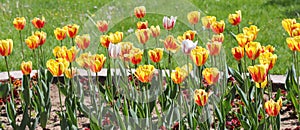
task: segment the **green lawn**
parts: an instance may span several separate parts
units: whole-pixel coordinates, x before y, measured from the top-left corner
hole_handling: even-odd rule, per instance
[[[52,49],[53,48],[60,43],[55,39],[53,31],[56,27],[61,27],[70,23],[75,23],[81,26],[79,30],[79,34],[90,32],[92,32],[92,48],[98,45],[100,33],[96,32],[96,27],[92,30],[84,29],[85,25],[89,19],[87,16],[94,20],[107,19],[107,16],[99,15],[99,9],[111,1],[107,0],[90,0],[87,2],[84,0],[69,1],[65,0],[31,0],[15,1],[1,0],[0,5],[1,14],[0,17],[0,39],[12,38],[14,42],[14,49],[12,55],[8,57],[10,58],[10,70],[18,70],[21,62],[21,49],[19,35],[12,24],[13,19],[18,16],[24,16],[28,22],[23,32],[23,40],[32,33],[31,32],[36,30],[29,21],[35,17],[39,17],[44,16],[47,23],[43,29],[47,34],[47,39],[44,47],[46,59],[53,58]],[[207,15],[213,15],[217,17],[217,20],[222,20],[226,21],[225,41],[223,44],[225,48],[228,65],[235,68],[237,65],[232,56],[230,50],[233,47],[238,45],[229,33],[231,31],[236,33],[237,28],[230,25],[227,20],[228,14],[233,13],[237,10],[242,10],[242,21],[241,26],[244,27],[252,24],[257,25],[260,30],[256,41],[260,42],[263,45],[272,44],[276,49],[275,53],[278,55],[278,60],[272,71],[273,74],[284,74],[291,61],[291,53],[286,45],[285,40],[287,34],[282,27],[281,24],[282,19],[287,18],[295,18],[300,21],[299,17],[300,7],[300,2],[296,0],[275,0],[255,0],[255,2],[247,0],[237,0],[233,2],[225,0],[206,0],[199,2],[199,0],[188,0],[206,14],[201,14],[202,16]],[[122,18],[124,20],[116,22],[116,26],[110,26],[110,32],[123,31],[126,40],[134,40],[134,34],[126,32],[131,28],[134,29],[137,21],[131,13],[131,16]],[[163,31],[162,23],[163,13],[159,14],[154,13],[152,14],[147,14],[145,19],[149,22],[150,25],[160,25]],[[179,19],[171,33],[176,37],[188,29],[188,25],[184,24],[184,20],[181,21],[179,16]],[[26,45],[25,47],[25,52],[26,60],[33,60],[33,55]],[[4,58],[0,57],[0,71],[5,71],[5,65]],[[132,6],[132,13],[134,8],[138,3],[138,2],[134,5],[126,4],[124,1],[124,7],[128,8]],[[160,7],[172,8],[171,2],[164,5],[160,5]],[[175,12],[179,10],[183,12],[190,9],[176,7]],[[147,7],[155,7],[152,5],[144,5]],[[65,39],[64,43],[70,46],[70,45]],[[161,39],[164,39],[165,35],[161,35]],[[149,44],[154,42],[153,38],[149,43]],[[136,44],[137,44],[137,41],[131,41]],[[121,7],[119,11],[123,11]],[[177,14],[171,14],[176,16]]]

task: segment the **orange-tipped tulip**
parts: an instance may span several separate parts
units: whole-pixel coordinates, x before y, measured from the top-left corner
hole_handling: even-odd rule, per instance
[[[101,21],[97,21],[96,25],[99,31],[103,33],[107,32],[108,28],[108,22],[104,20],[99,20]]]
[[[160,62],[163,56],[163,53],[164,49],[162,48],[156,48],[152,50],[149,50],[148,53],[149,57],[153,62],[157,63]]]
[[[198,23],[200,18],[200,12],[198,11],[191,11],[193,12],[189,12],[187,16],[188,20],[190,24],[194,24],[193,25]]]
[[[188,72],[191,72],[192,68],[192,64],[189,64],[189,70],[187,70],[187,65],[184,66],[180,68],[181,67],[176,67],[174,72],[171,73],[171,77],[172,81],[176,84],[181,84],[185,79],[188,75]]]
[[[275,54],[270,53],[272,52],[266,52],[262,53],[259,57],[259,60],[260,64],[269,66],[267,67],[267,71],[271,70],[274,66],[276,62],[277,58],[277,55]]]
[[[223,32],[225,28],[225,24],[223,20],[222,20],[219,22],[216,21],[211,24],[211,28],[214,33],[217,34],[223,33]]]
[[[191,53],[191,57],[193,61],[197,66],[201,66],[205,64],[208,58],[209,52],[209,51],[204,48],[203,48],[199,46],[198,46],[192,50]]]
[[[175,39],[172,35],[171,35],[167,36],[167,37],[164,41],[163,40],[165,49],[173,53],[175,53],[180,47],[180,45],[178,45]]]
[[[13,24],[17,31],[18,29],[19,31],[24,29],[24,28],[26,24],[26,19],[23,17],[18,17],[14,19]]]
[[[267,74],[267,66],[263,65],[256,65],[252,66],[248,66],[248,70],[253,80],[258,83],[261,83],[265,81]]]
[[[116,44],[122,41],[123,37],[123,32],[118,32],[118,31],[114,33],[110,33],[109,37],[110,35],[110,39],[111,43]]]
[[[139,42],[139,43],[144,44],[148,41],[150,37],[150,33],[151,33],[149,29],[142,29],[140,30],[136,30],[135,33],[137,38]]]
[[[67,33],[70,38],[75,38],[76,34],[77,35],[79,28],[80,27],[76,24],[72,24],[74,25],[67,25],[66,27],[67,29]]]
[[[56,77],[62,75],[66,68],[68,68],[69,64],[69,62],[64,59],[60,58],[59,58],[55,60],[53,59],[51,59],[47,61],[46,66],[53,76]]]
[[[194,99],[195,103],[199,106],[205,106],[208,100],[209,95],[205,90],[201,89],[196,89],[194,92]]]
[[[71,69],[69,68],[65,70],[65,76],[70,79],[74,77],[75,76],[77,72],[77,68],[72,67]]]
[[[38,45],[41,46],[46,42],[46,40],[47,34],[45,32],[41,31],[36,31],[34,34],[34,35],[39,37],[39,41]]]
[[[296,19],[285,19],[283,20],[282,21],[282,25],[286,32],[291,36],[292,36],[293,28],[292,29],[293,24],[296,24]]]
[[[218,82],[219,78],[219,70],[216,68],[205,68],[202,72],[202,74],[204,78],[208,84],[208,85],[212,85]]]
[[[144,83],[148,83],[151,82],[153,75],[155,71],[155,69],[153,65],[145,65],[141,66],[138,66],[138,67],[135,72],[136,73],[134,73],[138,80]]]
[[[36,17],[31,21],[34,26],[38,29],[40,29],[44,27],[45,22],[45,18],[43,17],[41,18],[43,19],[37,18]]]
[[[52,51],[54,56],[57,58],[62,58],[66,57],[66,53],[67,49],[66,46],[61,46],[63,47],[57,46],[52,50],[54,51]]]
[[[264,106],[266,113],[270,116],[277,116],[279,113],[282,106],[282,99],[280,98],[276,101],[278,102],[274,102],[272,99],[266,102],[265,102]]]
[[[210,29],[211,28],[211,24],[215,22],[216,21],[216,17],[214,16],[204,16],[206,17],[202,17],[201,21],[202,19],[202,24],[206,29]]]
[[[81,36],[79,35],[75,37],[75,43],[77,44],[78,48],[82,49],[83,50],[87,48],[90,44],[90,38],[89,34],[86,34],[82,35]]]
[[[224,39],[224,37],[223,33],[221,33],[217,35],[213,35],[211,41],[211,42],[215,42],[215,41],[223,43]]]
[[[111,37],[107,35],[101,35],[100,38],[100,43],[103,47],[108,48],[110,43],[111,43]]]
[[[121,46],[120,58],[125,61],[130,61],[130,56],[129,58],[130,52],[133,48],[133,44],[130,42],[122,42],[118,44]]]
[[[160,27],[158,24],[155,28],[155,26],[151,26],[150,29],[153,39],[154,38],[158,37],[160,34]]]
[[[192,41],[193,41],[197,32],[195,31],[190,30],[186,31],[183,35],[184,36],[178,36],[177,39],[179,42],[180,43],[182,43],[182,41],[188,39]]]
[[[67,28],[56,28],[54,31],[54,32],[56,39],[60,41],[65,39],[67,35]]]
[[[139,64],[142,60],[143,55],[143,51],[138,48],[132,48],[134,49],[130,50],[130,55],[129,53],[130,57],[129,55],[131,63],[135,65]]]
[[[249,59],[254,60],[260,55],[262,47],[261,49],[261,46],[259,42],[251,42],[249,43],[245,46],[245,50],[247,55]]]
[[[143,22],[139,21],[138,23],[137,21],[137,29],[147,29],[148,27],[148,22],[146,21],[147,22]]]
[[[215,56],[220,54],[221,48],[222,47],[222,43],[220,42],[214,41],[216,42],[211,42],[207,43],[207,48],[209,51],[210,55]]]
[[[134,13],[136,17],[140,19],[141,19],[142,17],[143,19],[146,14],[146,8],[143,6],[138,6],[140,7],[135,7],[134,9]]]
[[[13,43],[12,39],[7,39],[5,40],[0,40],[0,52],[1,56],[7,56],[11,54],[13,47]]]
[[[72,62],[75,61],[76,56],[78,52],[78,48],[77,50],[75,46],[72,47],[64,52],[66,53],[65,58],[68,62]]]
[[[92,72],[96,72],[94,73],[100,72],[106,60],[106,57],[102,54],[98,55],[100,54],[96,54],[94,55],[93,55],[89,58],[91,58],[90,61],[89,66]]]
[[[26,45],[31,49],[32,49],[32,50],[37,48],[39,45],[40,40],[38,36],[34,35],[32,35],[28,37],[25,41]]]
[[[239,24],[241,22],[242,18],[241,11],[239,10],[235,12],[237,13],[235,14],[229,14],[228,19],[229,23],[230,23],[235,26]]]
[[[23,61],[21,64],[21,70],[24,76],[25,75],[29,75],[31,73],[32,69],[32,62],[31,61],[25,62]]]
[[[232,48],[232,50],[231,51],[234,57],[237,61],[240,61],[244,56],[244,48],[243,48],[239,46],[237,47]]]

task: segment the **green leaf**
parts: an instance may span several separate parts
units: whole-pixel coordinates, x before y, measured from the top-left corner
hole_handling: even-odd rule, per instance
[[[4,84],[0,83],[0,98],[6,98],[10,90],[10,88],[8,84]]]
[[[241,90],[241,88],[236,85],[234,86],[237,88],[238,92],[241,97],[243,102],[244,102],[246,106],[249,106],[249,102],[248,102],[246,94]]]
[[[42,129],[43,128],[45,128],[47,124],[48,118],[49,117],[47,111],[43,111],[45,112],[41,112],[40,117],[40,121]]]
[[[23,75],[22,81],[23,93],[25,103],[28,104],[30,103],[31,97],[32,93],[31,95],[31,91],[29,87],[29,80],[28,79],[30,78],[29,75]]]
[[[16,120],[15,122],[16,118],[16,113],[15,108],[13,102],[11,102],[12,99],[10,98],[10,102],[7,102],[6,104],[6,108],[7,116],[9,120],[9,123],[12,124],[13,127],[17,126],[16,125]]]
[[[244,83],[243,79],[239,73],[235,70],[230,67],[228,67],[228,70],[229,72],[235,79],[240,85],[243,85]]]
[[[223,124],[223,119],[222,114],[220,110],[216,104],[217,103],[213,102],[215,110],[217,117],[220,122],[220,124]]]

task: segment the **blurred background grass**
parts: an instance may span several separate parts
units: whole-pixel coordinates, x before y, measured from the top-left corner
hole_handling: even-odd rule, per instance
[[[202,16],[207,15],[213,15],[217,17],[217,20],[224,20],[226,24],[224,35],[225,35],[225,40],[223,44],[225,49],[228,66],[236,68],[237,64],[231,54],[231,48],[237,46],[236,42],[229,33],[231,31],[236,33],[238,29],[227,22],[228,14],[233,13],[237,10],[242,10],[242,22],[240,26],[244,27],[252,25],[256,25],[260,30],[256,41],[260,42],[263,45],[273,45],[276,49],[275,53],[279,56],[276,64],[271,73],[276,74],[284,74],[289,66],[291,59],[291,54],[285,42],[285,38],[289,37],[280,24],[283,18],[296,18],[299,22],[300,18],[299,14],[300,10],[299,1],[295,0],[257,0],[253,1],[245,0],[237,0],[233,1],[221,0],[188,0],[203,12]],[[54,35],[53,30],[57,27],[61,27],[71,23],[75,23],[83,27],[84,23],[89,19],[87,16],[93,17],[100,8],[110,2],[110,0],[91,0],[87,1],[83,0],[70,1],[66,0],[23,0],[19,1],[1,0],[0,7],[0,39],[12,38],[14,42],[14,47],[13,52],[9,58],[10,70],[19,70],[21,61],[21,49],[19,35],[13,26],[12,22],[15,17],[24,16],[27,21],[25,28],[22,32],[24,39],[36,30],[29,21],[35,17],[45,17],[46,21],[45,27],[43,29],[47,34],[47,38],[46,42],[43,46],[46,59],[53,58],[52,49],[59,44]],[[136,21],[134,15],[130,16],[132,17],[126,18],[117,25],[110,29],[111,32],[118,31],[127,32],[130,30],[135,28]],[[149,25],[160,25],[163,31],[162,22],[163,15],[155,14],[147,14],[145,20],[148,20]],[[174,30],[171,31],[175,38],[189,28],[178,21],[175,26]],[[33,55],[26,45],[25,47],[25,52],[26,60],[33,60]],[[4,58],[0,57],[0,71],[6,71]],[[98,45],[99,43],[99,37],[92,37],[93,41],[91,44]],[[69,39],[64,41],[67,46],[71,46],[66,42],[70,42]],[[82,34],[82,28],[79,29],[79,34]],[[103,16],[103,20],[107,18],[107,16]],[[175,16],[178,14],[172,14]]]

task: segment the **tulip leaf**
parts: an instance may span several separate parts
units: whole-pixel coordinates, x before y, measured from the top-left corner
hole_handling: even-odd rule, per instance
[[[16,113],[15,108],[13,102],[11,102],[12,99],[10,98],[10,102],[7,102],[6,104],[6,108],[7,116],[9,120],[10,124],[12,124],[13,127],[17,126],[16,125],[16,120],[15,122],[16,117]]]
[[[240,96],[241,96],[242,100],[246,105],[246,106],[250,106],[249,105],[246,94],[245,94],[239,86],[235,85],[235,86],[237,89]]]
[[[10,88],[8,84],[4,84],[0,82],[0,98],[6,98],[10,90]]]
[[[239,73],[235,70],[230,67],[228,67],[228,70],[229,72],[235,79],[240,85],[243,85],[244,83],[243,79]]]

